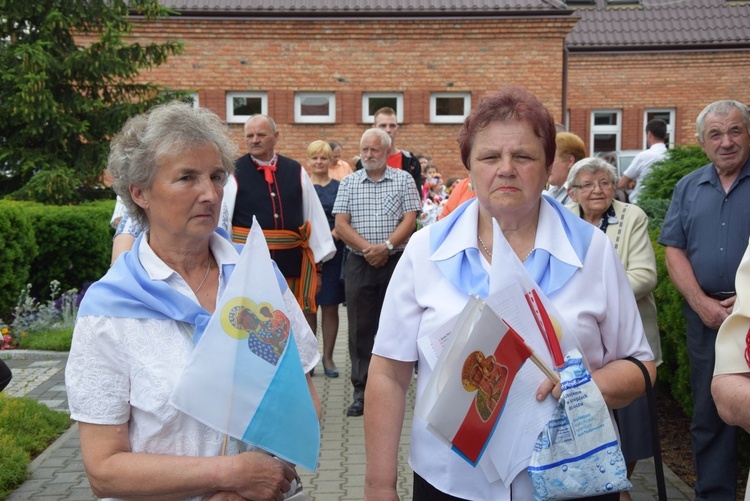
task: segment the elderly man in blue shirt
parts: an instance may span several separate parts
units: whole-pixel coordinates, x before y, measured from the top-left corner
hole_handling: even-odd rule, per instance
[[[736,497],[737,471],[736,428],[725,424],[719,416],[711,394],[711,383],[714,366],[716,337],[719,326],[732,311],[735,300],[734,278],[746,247],[750,231],[750,110],[743,103],[725,100],[712,103],[701,112],[697,120],[697,139],[711,163],[687,175],[678,182],[658,242],[666,247],[665,254],[667,268],[672,281],[685,300],[684,308],[687,324],[687,344],[690,363],[690,376],[694,402],[694,410],[691,428],[692,448],[697,476],[695,488],[696,499],[735,501]]]

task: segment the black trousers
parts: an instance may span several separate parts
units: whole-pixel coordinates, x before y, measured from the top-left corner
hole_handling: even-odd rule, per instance
[[[687,346],[690,364],[690,379],[694,408],[690,432],[691,436],[693,458],[696,469],[695,500],[732,501],[736,499],[737,472],[738,456],[736,444],[737,428],[726,424],[719,416],[711,392],[711,384],[715,361],[715,343],[717,332],[705,326],[698,315],[684,301],[683,309],[686,319],[686,330]]]
[[[364,394],[374,341],[378,328],[380,314],[387,287],[401,253],[393,254],[384,266],[379,268],[374,268],[361,256],[349,253],[344,266],[345,284],[345,291],[349,329],[349,349],[351,364],[351,381],[354,388],[352,397],[356,400],[364,400]]]
[[[449,495],[438,490],[414,472],[413,501],[471,501]],[[582,498],[591,501],[619,501],[619,492],[605,495],[593,497]]]

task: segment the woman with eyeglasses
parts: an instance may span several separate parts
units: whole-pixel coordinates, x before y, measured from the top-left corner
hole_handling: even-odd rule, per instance
[[[621,202],[615,199],[617,175],[614,167],[601,158],[586,158],[574,164],[569,173],[567,182],[569,194],[575,204],[567,206],[583,219],[596,226],[608,236],[621,260],[634,293],[641,320],[657,366],[662,362],[656,307],[653,292],[657,284],[656,260],[648,232],[648,217],[642,209],[635,205]],[[653,456],[654,452],[651,445],[647,401],[644,395],[627,406],[617,410],[622,449],[630,477],[638,460]],[[620,500],[630,500],[628,493],[623,493]]]

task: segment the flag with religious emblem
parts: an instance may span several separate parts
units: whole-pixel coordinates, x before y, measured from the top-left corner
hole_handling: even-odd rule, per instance
[[[469,316],[466,321],[472,325],[466,338],[450,348],[453,353],[446,353],[447,365],[435,373],[435,384],[439,385],[438,396],[426,417],[429,429],[437,436],[450,444],[453,450],[474,466],[478,463],[502,414],[511,387],[516,375],[524,363],[533,353],[517,333],[498,317],[496,313],[480,299],[474,298],[469,303],[479,303]]]
[[[280,284],[259,224],[254,220],[253,227],[223,294],[187,366],[173,391],[171,402],[174,407],[207,425],[236,439],[246,442],[314,472],[318,461],[320,441],[319,423],[280,288]]]

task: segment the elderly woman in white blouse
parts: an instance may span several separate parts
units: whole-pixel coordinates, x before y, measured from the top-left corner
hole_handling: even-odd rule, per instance
[[[645,392],[644,376],[635,365],[622,359],[634,355],[654,374],[653,356],[646,341],[630,287],[617,257],[605,236],[550,198],[542,196],[555,153],[555,125],[549,113],[536,98],[521,88],[510,88],[484,98],[465,121],[458,137],[462,160],[468,170],[477,198],[460,206],[447,217],[413,235],[391,279],[380,318],[366,392],[365,437],[367,459],[365,500],[392,501],[397,499],[398,448],[405,409],[405,395],[412,378],[414,361],[418,360],[417,401],[422,395],[433,368],[417,343],[451,321],[461,312],[471,293],[487,297],[491,269],[506,263],[493,261],[493,218],[497,221],[505,239],[575,335],[591,367],[591,374],[610,409],[624,406]],[[533,488],[526,472],[538,430],[534,430],[530,444],[511,453],[515,474],[504,479],[487,477],[481,467],[473,467],[428,430],[427,423],[416,415],[412,422],[409,465],[414,469],[414,499],[418,501],[492,500],[500,501],[533,499]],[[536,390],[523,395],[523,405],[506,406],[503,413],[549,420],[555,406],[551,395],[559,397],[560,391],[539,370],[523,381]],[[492,441],[508,432],[499,422]],[[596,498],[609,501],[612,495]]]
[[[192,334],[198,320],[212,314],[228,279],[228,272],[240,256],[224,232],[216,232],[225,181],[232,172],[236,149],[216,114],[176,101],[129,120],[112,142],[108,170],[114,178],[114,186],[132,217],[149,229],[134,242],[133,250],[122,255],[104,277],[90,288],[81,306],[65,375],[72,418],[78,421],[83,459],[94,494],[103,498],[181,499],[186,498],[283,500],[297,477],[293,466],[231,439],[222,454],[224,436],[170,406],[168,397],[194,349]],[[317,343],[289,289],[283,292],[305,373],[318,363]],[[319,414],[320,405],[308,375],[308,385]]]

